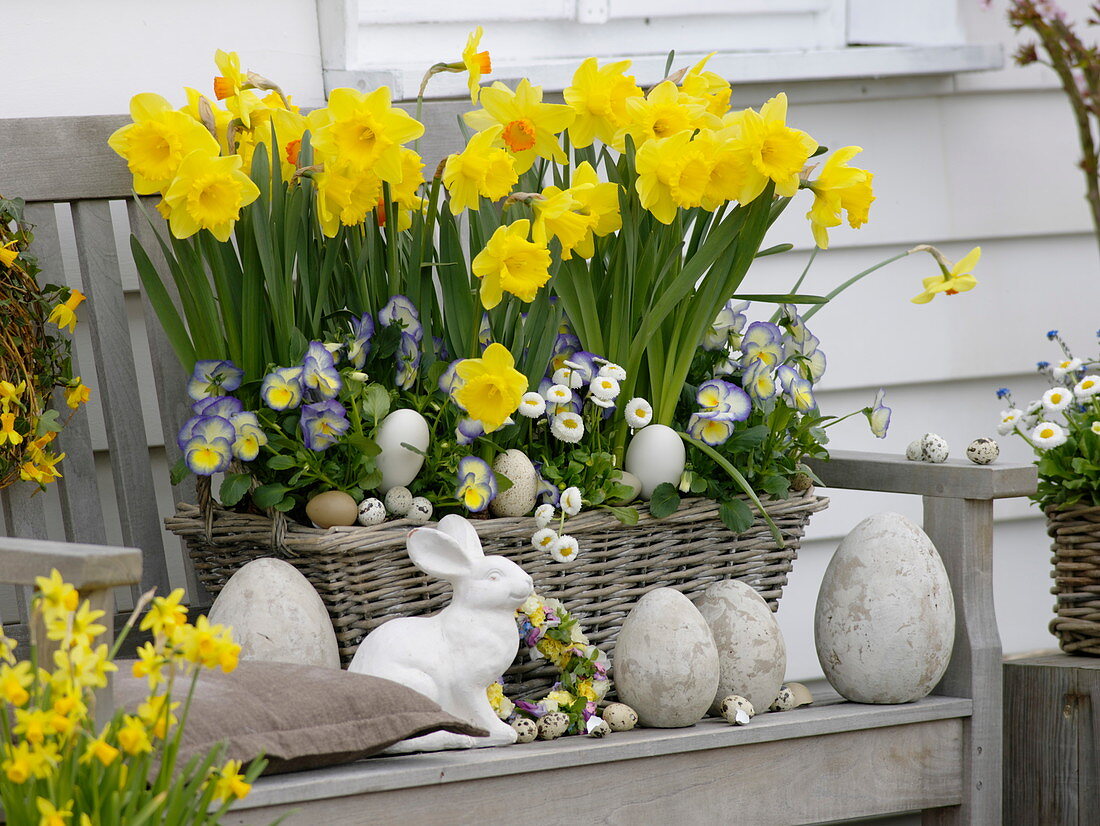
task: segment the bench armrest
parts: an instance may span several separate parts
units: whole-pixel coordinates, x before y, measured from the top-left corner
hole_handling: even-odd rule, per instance
[[[64,580],[82,592],[98,590],[123,585],[131,585],[140,581],[142,569],[142,555],[139,549],[29,539],[0,537],[0,581],[21,586],[33,586],[36,577],[47,576],[51,569],[57,569]]]

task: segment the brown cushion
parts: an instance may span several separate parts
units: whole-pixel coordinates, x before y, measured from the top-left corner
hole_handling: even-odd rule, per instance
[[[180,747],[179,765],[184,765],[193,755],[206,753],[216,742],[225,741],[229,745],[224,758],[247,762],[262,753],[269,762],[264,774],[288,772],[348,762],[377,753],[400,740],[440,730],[485,737],[486,732],[451,715],[423,695],[390,680],[321,667],[243,660],[232,674],[204,670],[199,677]],[[132,677],[131,662],[121,661],[114,680],[115,704],[133,713],[148,695],[146,680]],[[178,685],[173,698],[183,701],[186,696],[186,685]]]

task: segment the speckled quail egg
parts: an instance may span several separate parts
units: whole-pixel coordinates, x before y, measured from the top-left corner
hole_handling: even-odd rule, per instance
[[[415,524],[425,524],[432,518],[433,512],[433,507],[430,501],[424,497],[414,497],[405,517]]]
[[[586,722],[586,729],[588,736],[595,738],[602,738],[608,734],[610,734],[612,730],[606,721],[597,716],[593,716]]]
[[[996,441],[990,438],[983,437],[974,440],[966,449],[966,456],[973,462],[980,465],[987,465],[992,463],[999,457],[999,447]]]
[[[943,438],[936,434],[932,433],[926,433],[921,440],[921,461],[932,463],[942,463],[948,458],[949,452],[949,445]]]
[[[407,487],[399,485],[389,489],[385,494],[384,501],[385,508],[388,514],[395,517],[404,517],[408,512],[413,500],[413,496]]]
[[[538,735],[538,726],[535,721],[525,717],[519,717],[511,722],[511,726],[516,732],[517,736],[516,743],[522,744],[532,742]]]
[[[363,500],[359,505],[357,522],[362,526],[368,527],[380,524],[386,520],[386,510],[382,501],[376,498],[371,497]]]
[[[721,707],[721,715],[730,723],[736,725],[746,725],[756,713],[753,704],[746,698],[739,695],[729,695],[722,700]]]
[[[780,688],[776,698],[772,703],[768,710],[773,712],[778,711],[787,711],[795,708],[796,704],[794,695],[789,686],[783,684]]]
[[[794,700],[795,707],[799,707],[813,704],[814,700],[811,692],[804,684],[795,682],[786,683],[786,687],[790,689]]]
[[[543,716],[538,722],[538,738],[542,740],[553,740],[558,738],[565,734],[570,724],[569,718],[565,713],[559,712],[552,712]]]
[[[790,489],[797,492],[808,490],[812,486],[813,482],[812,478],[806,472],[798,472],[791,478]]]
[[[627,731],[633,729],[638,721],[637,713],[629,706],[623,703],[611,703],[602,711],[602,718],[609,726],[612,731]]]
[[[916,439],[907,446],[905,454],[908,461],[921,461],[921,450],[922,439]]]

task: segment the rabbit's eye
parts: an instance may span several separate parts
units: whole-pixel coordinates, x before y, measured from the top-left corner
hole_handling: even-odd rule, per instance
[[[491,581],[496,581],[500,580],[502,575],[500,571],[494,570],[489,573],[488,578]]]

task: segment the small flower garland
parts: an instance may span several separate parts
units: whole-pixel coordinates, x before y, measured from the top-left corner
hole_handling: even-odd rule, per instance
[[[597,702],[605,696],[611,685],[608,673],[609,662],[607,656],[594,646],[590,645],[577,620],[571,616],[559,600],[533,594],[517,609],[516,620],[521,639],[529,648],[532,660],[548,659],[559,669],[560,678],[544,698],[536,702],[518,701],[514,703],[504,695],[502,680],[488,686],[487,695],[494,710],[501,719],[509,722],[521,716],[536,720],[551,712],[563,712],[570,718],[569,734],[584,732],[587,721],[595,715]]]

